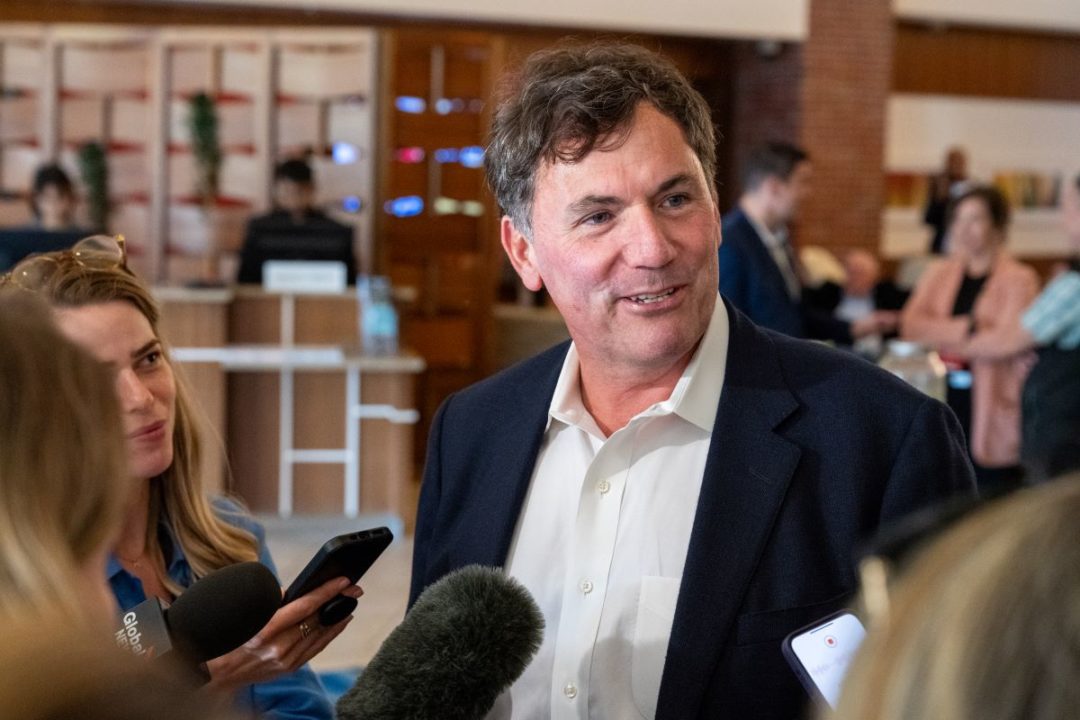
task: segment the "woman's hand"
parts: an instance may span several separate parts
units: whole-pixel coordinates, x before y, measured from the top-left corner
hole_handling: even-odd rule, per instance
[[[317,608],[340,593],[357,599],[364,593],[359,586],[351,586],[347,578],[342,577],[329,581],[310,593],[280,608],[262,630],[242,646],[207,663],[213,687],[233,688],[249,684],[268,681],[294,671],[324,649],[353,620],[352,615],[330,627],[321,626],[316,616]]]

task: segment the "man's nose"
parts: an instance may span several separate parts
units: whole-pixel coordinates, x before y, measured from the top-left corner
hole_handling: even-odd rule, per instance
[[[665,266],[675,258],[677,253],[675,244],[669,236],[664,224],[650,208],[639,206],[628,210],[630,225],[625,252],[628,260],[632,266],[656,268]]]

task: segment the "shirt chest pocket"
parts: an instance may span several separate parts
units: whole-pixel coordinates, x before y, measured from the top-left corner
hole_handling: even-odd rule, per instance
[[[667,649],[669,643],[680,585],[680,579],[652,576],[643,576],[641,583],[633,641],[631,665],[632,694],[634,702],[642,717],[649,719],[654,718]]]

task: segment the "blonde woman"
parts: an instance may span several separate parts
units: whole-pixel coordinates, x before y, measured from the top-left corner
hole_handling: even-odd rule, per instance
[[[1064,720],[1075,718],[1080,704],[1080,541],[1080,473],[1035,488],[1022,490],[962,521],[920,555],[893,591],[886,624],[872,628],[854,660],[833,720],[906,720],[910,718],[947,718],[951,720]]]
[[[234,503],[207,498],[199,473],[200,449],[186,390],[174,372],[158,329],[159,311],[146,286],[127,269],[123,240],[94,235],[67,251],[33,257],[16,266],[3,283],[36,292],[47,300],[62,332],[111,368],[113,386],[120,401],[129,473],[135,480],[134,500],[128,506],[106,570],[111,588],[122,609],[132,607],[152,595],[169,601],[198,578],[229,564],[257,559],[274,569],[260,527]],[[332,709],[320,683],[304,664],[339,634],[351,617],[332,627],[321,627],[314,613],[322,603],[341,592],[357,597],[361,591],[342,577],[283,607],[260,633],[244,646],[208,663],[214,686],[239,689],[241,704],[264,718],[332,718]]]
[[[72,624],[97,625],[104,633],[117,609],[104,576],[108,552],[119,530],[121,515],[133,485],[125,481],[124,448],[120,416],[108,371],[85,351],[66,340],[52,324],[47,306],[25,293],[0,293],[0,619],[0,624],[7,628],[13,619],[25,616],[61,615]]]

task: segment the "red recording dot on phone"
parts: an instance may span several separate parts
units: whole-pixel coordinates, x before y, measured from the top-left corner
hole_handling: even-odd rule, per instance
[[[836,638],[830,635],[826,635],[824,638],[824,642],[827,647],[832,648],[836,647],[837,643]]]

